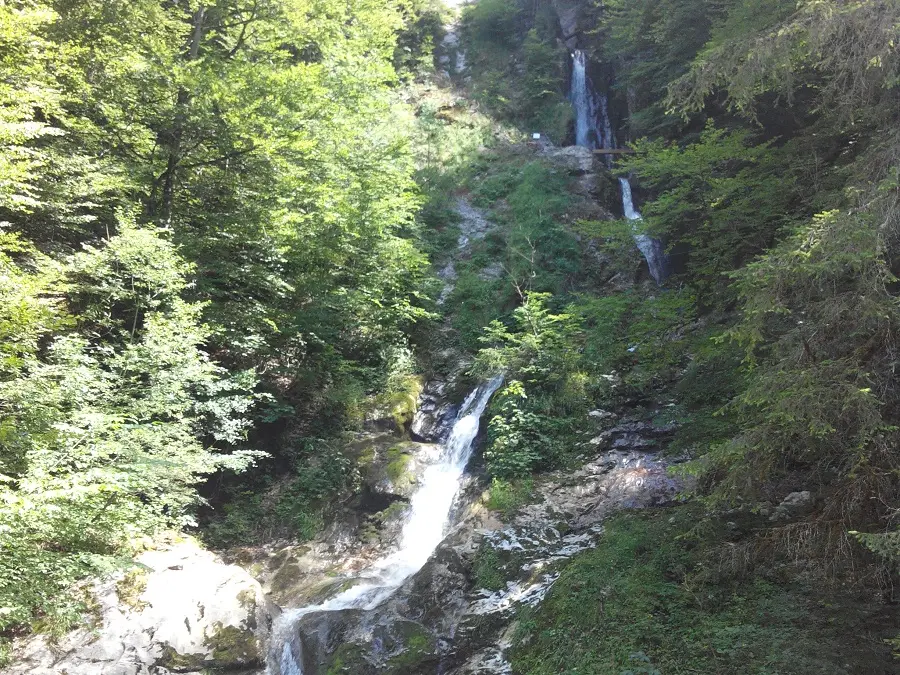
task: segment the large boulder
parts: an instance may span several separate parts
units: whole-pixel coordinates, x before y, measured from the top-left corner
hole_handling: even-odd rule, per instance
[[[96,626],[79,629],[52,645],[42,636],[33,637],[20,646],[14,665],[2,672],[9,675],[162,675],[202,671],[209,674],[258,672],[262,669],[274,610],[263,595],[260,585],[240,567],[225,564],[213,554],[189,541],[160,550],[145,553],[138,559],[143,568],[97,585],[98,620]]]

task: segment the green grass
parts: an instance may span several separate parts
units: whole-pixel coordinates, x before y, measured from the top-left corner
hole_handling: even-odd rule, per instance
[[[534,492],[534,483],[532,478],[511,481],[495,478],[491,485],[487,502],[487,508],[501,513],[506,517],[510,517],[522,506],[529,503]]]
[[[887,649],[863,634],[862,609],[843,599],[821,597],[821,589],[779,585],[760,576],[739,582],[708,584],[701,582],[705,559],[703,544],[685,536],[701,515],[694,506],[623,514],[607,522],[604,539],[596,550],[578,556],[565,570],[544,604],[522,616],[512,657],[515,672],[524,675],[618,675],[630,668],[639,673],[645,665],[630,658],[637,653],[644,653],[663,675],[681,674],[802,675],[826,675],[892,672]]]

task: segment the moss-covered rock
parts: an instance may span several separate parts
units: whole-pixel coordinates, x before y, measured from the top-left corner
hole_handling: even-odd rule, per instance
[[[392,484],[397,488],[403,490],[415,482],[415,476],[411,469],[413,457],[408,451],[409,446],[400,445],[389,448],[387,451],[386,473]]]
[[[399,639],[399,649],[386,663],[385,672],[391,675],[411,675],[422,672],[431,672],[425,666],[436,662],[438,658],[435,637],[419,624],[409,621],[404,621],[396,623],[394,628]]]
[[[206,644],[210,651],[211,661],[210,665],[214,667],[230,667],[246,665],[256,665],[261,663],[261,645],[255,634],[248,627],[224,626],[218,624],[213,632],[206,640]]]
[[[362,646],[348,643],[340,646],[334,654],[330,663],[325,671],[326,675],[360,675],[373,667],[366,661],[365,656],[367,650]]]

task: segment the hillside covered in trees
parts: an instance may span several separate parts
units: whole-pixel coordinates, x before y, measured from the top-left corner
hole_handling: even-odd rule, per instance
[[[539,598],[503,615],[502,669],[467,670],[467,631],[429,625],[431,609],[406,610],[372,656],[353,634],[285,661],[276,648],[267,665],[271,675],[371,673],[661,674],[684,673],[889,673],[900,667],[900,388],[897,384],[900,276],[900,3],[896,0],[391,0],[224,0],[220,2],[14,0],[0,5],[0,664],[16,667],[15,642],[39,633],[57,641],[96,612],[95,581],[135,574],[137,556],[186,535],[248,569],[285,610],[321,605],[369,559],[387,560],[428,482],[428,443],[451,450],[467,411],[478,409],[464,442],[476,450],[458,496],[456,474],[444,513],[431,516],[441,544],[425,571],[468,531],[458,593],[474,598],[530,584],[546,563],[555,571]],[[606,451],[657,464],[675,487],[665,500],[623,499],[588,526],[559,507],[540,527],[595,539],[575,552],[535,562],[496,542],[500,526],[523,528],[562,486],[587,484]],[[343,583],[287,597],[277,578],[290,565],[305,576],[312,553],[355,550],[320,574]],[[164,673],[201,669],[167,653]],[[399,593],[417,593],[423,559]]]

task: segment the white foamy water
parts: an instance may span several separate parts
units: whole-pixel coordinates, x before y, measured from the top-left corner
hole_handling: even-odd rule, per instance
[[[647,262],[652,277],[658,285],[667,277],[665,254],[661,242],[643,233],[637,228],[633,228],[633,237],[637,246]],[[633,222],[642,220],[642,216],[634,207],[630,182],[625,178],[619,178],[623,197],[623,209],[626,219]]]
[[[356,585],[321,604],[286,610],[278,619],[274,628],[267,673],[271,675],[302,675],[300,644],[296,634],[296,622],[309,613],[350,609],[373,609],[390,597],[403,582],[422,567],[443,539],[448,523],[450,511],[460,486],[460,480],[473,451],[480,424],[480,419],[492,395],[502,383],[502,377],[498,376],[470,393],[463,403],[447,441],[442,445],[439,456],[426,468],[410,501],[409,516],[404,525],[399,548],[354,577]]]
[[[586,56],[580,49],[573,53],[573,66],[570,98],[575,112],[576,145],[593,149],[613,149],[617,147],[608,112],[608,102],[606,96],[597,93],[587,74],[587,63]],[[658,285],[665,280],[667,273],[667,260],[661,243],[642,232],[640,226],[632,225],[633,238],[637,247],[647,262],[651,275]],[[623,209],[626,219],[634,223],[643,219],[634,206],[630,182],[625,178],[619,179],[622,190]],[[611,166],[611,155],[606,155],[604,159],[607,166]]]

